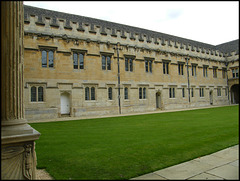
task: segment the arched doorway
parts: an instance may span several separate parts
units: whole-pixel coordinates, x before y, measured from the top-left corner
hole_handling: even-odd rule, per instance
[[[209,93],[210,105],[213,105],[213,91],[211,89]]]
[[[239,84],[234,84],[233,86],[232,84],[230,91],[231,99],[231,103],[234,104],[239,104]]]
[[[66,92],[62,92],[64,93],[61,93],[61,115],[70,115],[70,94]]]
[[[157,109],[161,109],[162,108],[161,101],[161,94],[159,90],[157,93],[156,91],[156,107]]]

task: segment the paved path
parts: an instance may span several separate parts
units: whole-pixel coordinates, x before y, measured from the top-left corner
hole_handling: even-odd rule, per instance
[[[130,180],[239,180],[239,145],[234,146],[217,152],[203,157],[197,158],[193,160],[186,162],[173,166],[157,171],[137,177]]]

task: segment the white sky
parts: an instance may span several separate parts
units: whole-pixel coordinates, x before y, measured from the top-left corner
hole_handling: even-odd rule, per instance
[[[24,1],[24,4],[36,7],[84,16],[105,20],[113,22],[137,27],[155,31],[193,40],[214,45],[216,45],[234,40],[239,39],[239,1]]]

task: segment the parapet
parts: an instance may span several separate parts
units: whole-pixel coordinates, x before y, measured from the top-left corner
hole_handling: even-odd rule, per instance
[[[82,39],[79,37],[84,37],[83,34],[89,35],[88,40],[89,42],[93,36],[98,41],[106,40],[108,42],[114,43],[119,42],[123,45],[140,46],[147,49],[159,50],[167,52],[173,52],[181,54],[191,55],[197,57],[206,57],[209,59],[221,60],[221,57],[227,57],[233,54],[220,51],[216,46],[187,39],[175,36],[153,31],[135,27],[101,20],[82,16],[53,11],[24,5],[24,21],[26,26],[31,23],[30,19],[34,16],[34,21],[36,26],[40,26],[45,27],[45,30],[55,29],[57,33],[50,33],[52,37],[53,36],[66,36],[69,38]],[[41,32],[44,34],[49,34],[47,30],[46,32]]]

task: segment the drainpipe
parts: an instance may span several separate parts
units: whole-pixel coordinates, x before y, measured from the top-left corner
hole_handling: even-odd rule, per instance
[[[121,99],[120,94],[120,73],[119,58],[119,41],[116,46],[116,48],[113,48],[117,50],[117,57],[118,71],[118,100],[119,110],[119,114],[121,114],[121,106],[120,97]]]
[[[188,55],[187,56],[185,59],[187,63],[187,72],[188,86],[188,90],[189,104],[190,102],[190,83],[189,76],[189,72],[188,65],[189,67],[188,63],[189,59],[190,59]]]

